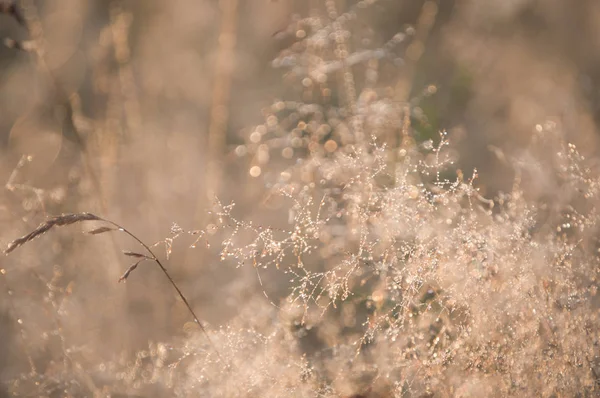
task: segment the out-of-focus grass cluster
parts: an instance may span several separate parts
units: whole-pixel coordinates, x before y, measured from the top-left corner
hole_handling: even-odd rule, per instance
[[[523,397],[596,396],[600,389],[600,363],[598,278],[600,170],[598,166],[595,58],[586,56],[591,47],[541,40],[538,32],[566,32],[575,23],[588,33],[596,29],[600,7],[590,0],[573,7],[553,0],[544,5],[525,0],[504,5],[426,1],[282,1],[247,4],[234,0],[136,4],[114,1],[107,5],[72,0],[67,8],[59,2],[21,2],[23,19],[7,1],[2,11],[14,24],[0,56],[11,75],[0,83],[7,130],[0,166],[7,182],[0,208],[5,226],[1,236],[12,254],[1,261],[0,395],[64,397],[186,396],[313,397]],[[154,252],[124,250],[135,244],[114,224],[108,229],[105,218],[126,226]],[[184,294],[184,301],[165,283],[154,259]],[[188,301],[203,323],[200,329],[186,308]],[[77,235],[80,222],[92,236]],[[43,223],[49,215],[72,213]],[[137,261],[127,270],[127,258]]]

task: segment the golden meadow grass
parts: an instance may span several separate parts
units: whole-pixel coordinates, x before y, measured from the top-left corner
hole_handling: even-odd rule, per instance
[[[5,255],[0,266],[3,284],[0,374],[0,395],[64,397],[182,396],[413,397],[595,396],[599,390],[598,309],[598,168],[593,126],[580,104],[557,107],[554,94],[580,90],[569,79],[570,67],[550,57],[539,63],[530,54],[541,45],[528,32],[536,26],[516,6],[376,1],[271,2],[246,4],[235,1],[181,1],[168,6],[159,2],[136,5],[114,2],[110,6],[74,1],[66,11],[58,3],[4,2],[0,9],[16,25],[5,41],[12,57],[22,57],[3,89],[29,104],[26,112],[7,105],[7,115],[14,117],[6,148],[7,199],[3,200]],[[542,20],[563,7],[549,2],[540,8],[523,1]],[[42,83],[31,104],[22,93],[33,75]],[[502,26],[511,26],[521,39],[502,36]],[[592,32],[593,23],[560,19]],[[580,65],[595,65],[580,54]],[[599,8],[589,1],[588,14]],[[553,29],[569,34],[558,22]]]

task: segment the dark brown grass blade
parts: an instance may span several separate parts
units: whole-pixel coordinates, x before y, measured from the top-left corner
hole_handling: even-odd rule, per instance
[[[142,258],[130,266],[125,272],[119,279],[118,282],[126,281],[126,280],[132,271],[136,269],[139,264],[143,261],[149,259],[147,258]]]
[[[115,231],[116,229],[114,228],[103,226],[90,231],[85,232],[92,235],[95,235],[100,234],[111,231]]]
[[[69,214],[65,214],[52,218],[41,224],[34,230],[28,234],[16,239],[10,243],[4,253],[9,254],[17,248],[30,241],[42,235],[55,227],[64,226],[83,221],[102,220],[101,218],[90,213],[71,213]]]
[[[142,258],[150,260],[152,260],[154,259],[146,255],[140,253],[129,251],[125,251],[124,249],[123,253],[124,255],[137,258]]]

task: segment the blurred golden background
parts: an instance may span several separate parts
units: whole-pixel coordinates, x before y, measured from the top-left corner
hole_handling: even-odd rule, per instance
[[[4,244],[34,228],[48,216],[68,212],[90,211],[124,225],[149,244],[170,239],[173,222],[187,231],[207,228],[216,196],[224,203],[236,202],[236,217],[266,225],[284,225],[288,216],[280,204],[269,202],[270,183],[292,156],[270,147],[258,147],[251,134],[272,116],[271,107],[279,101],[317,101],[307,92],[302,73],[285,63],[292,59],[300,66],[303,55],[302,38],[310,34],[301,21],[332,11],[351,14],[349,55],[393,46],[385,62],[369,59],[352,65],[357,102],[374,100],[368,96],[393,92],[398,101],[414,101],[414,138],[421,143],[446,129],[458,153],[461,170],[479,169],[483,195],[510,189],[515,175],[500,159],[523,151],[538,126],[554,124],[586,155],[596,157],[600,116],[600,3],[594,0],[515,0],[493,1],[471,0],[361,0],[174,0],[170,1],[24,0],[17,3],[26,23],[21,25],[9,9],[0,16],[0,36],[7,45],[0,47],[0,181],[5,182],[0,200],[0,241]],[[57,366],[67,340],[72,354],[95,363],[106,363],[148,347],[148,341],[163,341],[182,334],[189,315],[153,264],[143,264],[123,285],[116,282],[129,264],[119,251],[136,245],[121,235],[83,236],[89,226],[73,226],[53,233],[0,260],[3,289],[0,293],[0,380],[10,380],[34,366],[41,374]],[[189,236],[174,241],[167,266],[203,320],[212,325],[224,325],[263,290],[252,267],[239,268],[220,262],[218,250],[202,242],[191,250]],[[529,185],[526,193],[534,198],[554,195],[553,175],[544,175]],[[273,300],[287,293],[278,275],[264,271]],[[336,81],[331,102],[338,102],[334,91],[345,83]],[[155,250],[165,257],[165,241]]]

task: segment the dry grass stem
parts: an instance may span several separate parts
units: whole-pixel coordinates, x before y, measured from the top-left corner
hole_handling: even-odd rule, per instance
[[[55,227],[65,226],[84,221],[101,221],[110,224],[118,230],[123,232],[131,237],[147,251],[149,255],[128,251],[122,252],[126,256],[140,258],[140,260],[129,267],[125,273],[119,278],[119,282],[126,280],[131,272],[136,269],[139,263],[145,260],[154,261],[159,267],[184,303],[194,320],[205,336],[221,361],[226,364],[210,337],[208,333],[197,316],[183,293],[166,269],[150,248],[136,236],[121,226],[109,220],[102,218],[90,213],[72,213],[54,217],[41,224],[36,229],[20,238],[18,238],[9,243],[7,249],[3,252],[7,255],[19,247],[44,234]],[[114,229],[106,227],[94,229],[91,233],[96,235],[102,233],[114,230]]]

